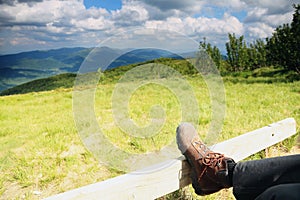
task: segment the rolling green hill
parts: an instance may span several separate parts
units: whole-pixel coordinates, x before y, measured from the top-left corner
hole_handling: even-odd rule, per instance
[[[281,68],[264,67],[266,68],[260,68],[253,71],[243,72],[235,72],[227,73],[223,74],[223,80],[229,81],[235,83],[239,82],[243,82],[248,84],[255,83],[267,83],[284,82],[288,82],[299,81],[300,77],[296,73],[291,71],[287,71]],[[76,77],[76,73],[66,73],[62,74],[56,75],[46,78],[37,79],[5,90],[0,92],[0,96],[18,94],[23,94],[33,92],[45,91],[54,90],[58,88],[72,88]],[[162,64],[171,67],[183,75],[194,75],[198,73],[196,69],[187,60],[170,58],[160,58],[144,62],[108,69],[105,71],[103,73],[100,80],[102,82],[109,83],[118,81],[124,73],[133,68],[140,65],[151,63]],[[96,71],[91,73],[97,73]]]
[[[11,55],[0,55],[0,91],[37,79],[44,78],[65,73],[76,73],[80,68],[82,63],[87,59],[91,67],[82,72],[93,72],[98,71],[98,68],[101,67],[101,71],[135,63],[143,62],[163,57],[176,58],[181,58],[178,55],[164,50],[156,49],[115,49],[107,47],[85,48],[76,47],[78,48],[66,48],[50,50],[25,52]]]
[[[23,94],[33,92],[46,91],[53,90],[57,88],[69,88],[73,87],[74,81],[76,77],[76,73],[65,73],[45,78],[38,79],[31,81],[27,82],[11,88],[4,90],[0,92],[0,96],[18,94]],[[114,82],[118,80],[125,72],[139,65],[150,63],[157,63],[164,64],[170,66],[174,68],[178,71],[183,74],[196,73],[196,70],[189,70],[193,68],[190,63],[185,60],[180,60],[169,58],[160,58],[157,59],[140,63],[123,66],[109,69],[103,72],[103,75],[100,81],[105,82]],[[96,71],[91,73],[97,73]]]
[[[56,75],[51,77],[39,79],[25,83],[3,91],[0,94],[1,96],[8,95],[19,94],[23,94],[32,92],[36,92],[53,90],[59,88],[69,88],[73,87],[74,79],[75,81],[76,74],[69,73],[65,73],[65,74]]]
[[[80,48],[64,48],[60,49],[44,51],[35,51],[19,53],[20,54],[4,55],[0,56],[0,91],[10,88],[17,85],[41,78],[45,78],[51,76],[63,73],[76,72],[85,58],[89,53],[92,49]]]

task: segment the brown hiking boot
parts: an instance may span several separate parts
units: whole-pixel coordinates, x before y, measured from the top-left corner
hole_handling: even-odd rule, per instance
[[[213,193],[218,191],[224,188],[228,188],[232,186],[232,173],[235,162],[230,158],[224,157],[223,154],[213,152],[201,141],[195,129],[191,124],[187,123],[183,123],[176,129],[177,135],[176,134],[178,147],[183,155],[184,155],[191,166],[192,170],[191,177],[192,181],[192,185],[198,195],[205,195]],[[230,171],[229,173],[228,167],[230,167]]]

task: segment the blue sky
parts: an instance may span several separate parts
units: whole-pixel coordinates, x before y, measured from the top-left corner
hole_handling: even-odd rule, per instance
[[[0,54],[10,54],[25,51],[55,49],[65,47],[91,47],[105,45],[117,48],[130,48],[152,46],[160,44],[161,48],[167,47],[183,51],[190,50],[189,46],[175,39],[176,32],[185,35],[185,39],[192,39],[197,43],[205,37],[207,41],[224,51],[228,33],[234,33],[238,35],[244,35],[248,43],[256,39],[270,37],[277,26],[291,22],[294,11],[292,5],[300,0],[263,0],[259,1],[243,0],[230,0],[226,1],[212,0],[89,0],[70,0],[66,1],[60,0],[1,0],[0,5]],[[166,30],[170,33],[163,35],[159,34],[153,37],[154,31],[160,29]]]
[[[120,0],[84,0],[84,4],[87,9],[93,7],[93,6],[99,8],[104,8],[108,10],[114,10],[121,9],[122,3],[122,1]]]

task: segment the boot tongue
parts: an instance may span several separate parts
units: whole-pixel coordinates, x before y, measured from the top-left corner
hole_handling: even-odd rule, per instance
[[[205,145],[204,144],[200,142],[198,138],[193,138],[192,143],[193,146],[200,155],[201,158],[205,158],[207,156],[209,152],[211,152],[209,148],[205,147],[207,146]]]

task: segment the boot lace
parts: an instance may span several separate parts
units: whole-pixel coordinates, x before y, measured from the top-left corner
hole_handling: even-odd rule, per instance
[[[224,160],[224,155],[220,153],[216,153],[211,151],[208,147],[201,142],[199,141],[193,141],[193,144],[196,149],[200,155],[201,158],[202,156],[202,161],[204,165],[209,166],[215,167],[216,166],[220,166],[222,162],[223,158]]]
[[[204,165],[209,166],[216,167],[214,166],[220,167],[224,158],[224,154],[217,153],[213,152],[208,152],[205,157],[202,158],[202,159]]]
[[[200,175],[198,178],[198,182],[201,179],[208,167],[209,168],[221,167],[223,159],[225,158],[224,155],[224,154],[212,152],[208,147],[201,142],[199,141],[193,141],[193,144],[196,149],[200,155],[200,156],[202,163],[204,166]]]

